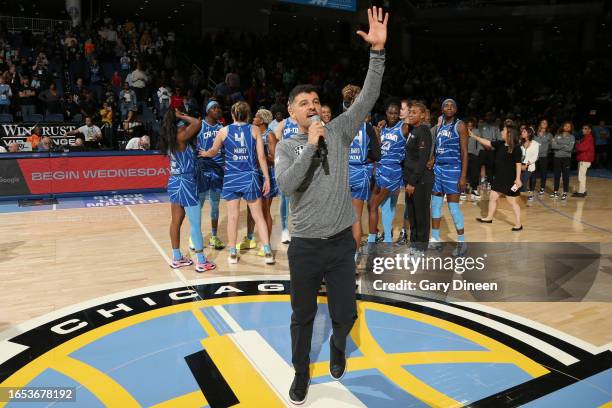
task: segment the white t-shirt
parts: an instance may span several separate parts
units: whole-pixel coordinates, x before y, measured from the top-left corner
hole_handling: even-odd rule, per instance
[[[101,135],[101,130],[98,126],[94,125],[90,127],[89,127],[85,125],[78,128],[79,132],[84,135],[85,139],[85,141],[97,141],[98,139]]]
[[[528,148],[526,150],[524,146],[521,146],[522,158],[522,163],[525,164],[530,163],[526,171],[534,172],[536,167],[535,163],[538,159],[539,147],[539,143],[532,140]]]
[[[125,150],[143,150],[140,146],[139,142],[141,138],[137,137],[132,137],[128,142],[125,148]]]

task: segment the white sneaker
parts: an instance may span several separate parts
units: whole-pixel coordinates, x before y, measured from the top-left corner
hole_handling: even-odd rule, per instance
[[[228,255],[228,263],[231,264],[237,264],[239,259],[238,255],[233,253],[230,253],[229,257]]]
[[[281,242],[284,244],[289,244],[291,240],[291,236],[288,230],[286,229],[285,228],[282,232],[281,237]]]
[[[275,262],[274,256],[272,252],[268,252],[270,253],[265,253],[264,258],[265,256],[265,264],[274,264]]]

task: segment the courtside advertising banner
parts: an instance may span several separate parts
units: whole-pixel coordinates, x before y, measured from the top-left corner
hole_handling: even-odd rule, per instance
[[[64,134],[77,128],[77,124],[71,123],[4,123],[0,125],[0,135],[1,145],[6,148],[13,142],[18,143],[22,151],[27,139],[31,136],[35,127],[40,127],[41,133],[39,136],[50,136],[55,146],[63,147],[73,145],[77,136],[64,136]]]
[[[69,156],[36,158],[10,159],[0,160],[0,196],[29,195],[40,195],[66,193],[152,189],[162,189],[166,187],[169,174],[169,162],[166,156],[157,154],[151,155],[99,156],[73,157]]]

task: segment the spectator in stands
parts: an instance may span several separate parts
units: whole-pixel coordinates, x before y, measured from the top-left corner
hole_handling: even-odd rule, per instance
[[[11,99],[13,95],[11,88],[6,82],[6,75],[0,75],[0,113],[10,113]]]
[[[89,68],[89,82],[90,86],[95,86],[100,84],[104,79],[103,71],[96,58],[93,58],[91,64]]]
[[[15,142],[11,142],[8,146],[8,153],[16,153],[20,152],[20,146],[19,144]]]
[[[63,109],[60,100],[60,96],[57,90],[55,82],[51,82],[48,89],[41,92],[38,97],[40,101],[44,104],[44,109],[46,114],[63,114]]]
[[[175,88],[175,90],[171,97],[170,105],[170,109],[175,110],[179,110],[184,109],[183,106],[183,101],[182,90],[179,88]]]
[[[136,94],[136,98],[138,103],[142,103],[146,100],[145,95],[145,88],[149,80],[141,62],[138,62],[135,70],[131,74],[131,87]]]
[[[122,75],[122,79],[123,77],[125,79],[130,71],[130,58],[127,53],[124,53],[122,57],[120,59],[120,67]]]
[[[81,136],[77,136],[73,145],[69,146],[69,151],[73,152],[74,151],[75,151],[79,152],[86,151],[86,148],[82,137]]]
[[[198,103],[194,96],[194,92],[193,89],[187,89],[187,94],[183,100],[183,106],[181,111],[190,113],[198,110]]]
[[[140,137],[134,137],[129,140],[125,148],[125,150],[149,150],[150,146],[150,138],[148,135],[144,135]]]
[[[44,136],[40,141],[40,142],[37,146],[37,151],[42,152],[47,152],[52,151],[53,146],[52,139],[48,136]]]
[[[578,179],[579,185],[577,190],[571,197],[585,198],[587,194],[586,189],[587,171],[591,164],[595,159],[595,144],[591,126],[587,124],[582,126],[582,133],[583,135],[580,141],[576,143],[576,158],[578,162]]]
[[[102,108],[99,113],[100,115],[101,121],[103,125],[107,125],[112,127],[113,117],[113,112],[112,105],[108,102],[104,102]]]
[[[96,47],[92,39],[88,38],[85,43],[84,46],[84,52],[85,58],[90,62],[93,58]]]
[[[26,138],[26,142],[30,143],[31,145],[32,151],[37,150],[38,145],[42,139],[41,134],[42,136],[42,131],[40,127],[36,126],[32,131],[31,135],[30,136]]]
[[[157,91],[157,95],[159,107],[158,117],[163,117],[170,107],[170,103],[171,93],[170,89],[167,88],[163,82]]]
[[[113,75],[111,78],[111,84],[113,88],[117,95],[119,93],[122,82],[122,78],[118,71],[114,71]]]
[[[84,95],[84,99],[81,99],[79,105],[81,113],[84,117],[87,116],[93,117],[98,115],[98,108],[99,106],[96,100],[95,100],[93,92],[88,90]]]
[[[86,89],[83,78],[82,77],[78,77],[75,82],[75,84],[73,92],[74,94],[79,95],[79,98],[83,98],[86,91]]]
[[[64,96],[63,106],[64,110],[64,114],[65,118],[71,120],[75,115],[80,114],[79,95],[77,94],[66,93]]]
[[[4,147],[0,145],[0,153],[7,153],[6,147],[5,149]]]
[[[29,77],[23,75],[19,89],[19,103],[21,110],[22,120],[27,121],[30,116],[36,112],[36,91],[31,87]]]
[[[119,103],[121,115],[121,120],[125,120],[130,116],[131,111],[133,116],[133,112],[137,111],[137,97],[133,89],[132,90],[127,82],[124,82],[123,90],[119,93]]]
[[[72,131],[67,132],[64,136],[74,136],[79,134],[83,135],[86,142],[92,142],[96,143],[102,141],[102,133],[100,128],[94,124],[91,116],[86,116],[84,125]]]

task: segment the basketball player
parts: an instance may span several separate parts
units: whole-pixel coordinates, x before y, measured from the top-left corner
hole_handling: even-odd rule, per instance
[[[409,207],[406,203],[408,196],[405,193],[405,202],[403,218],[403,224],[396,244],[401,245],[409,243],[409,237],[407,233],[408,228],[409,224]],[[402,99],[401,104],[399,117],[402,122],[408,123],[408,116],[409,110],[413,103],[407,99]]]
[[[274,132],[269,128],[269,124],[273,119],[272,113],[268,110],[264,109],[260,109],[256,113],[252,123],[259,128],[262,135],[270,179],[270,192],[262,197],[262,208],[268,231],[268,239],[271,236],[273,220],[271,214],[271,206],[273,198],[279,195],[279,192],[274,173],[274,152],[277,141],[274,136]],[[247,236],[244,237],[241,243],[237,245],[237,250],[248,249],[252,249],[251,245],[256,246],[254,235],[255,222],[252,217],[250,209],[247,209]],[[265,254],[263,247],[257,252],[257,256],[263,257]],[[263,181],[263,174],[260,169],[260,176]]]
[[[228,212],[228,239],[230,245],[228,263],[236,264],[239,258],[236,246],[237,230],[241,198],[246,200],[254,218],[260,239],[264,246],[265,264],[274,264],[274,258],[269,243],[267,227],[262,212],[261,196],[269,193],[270,183],[263,142],[259,128],[248,123],[250,112],[249,105],[242,100],[232,105],[231,112],[233,123],[219,130],[212,147],[208,150],[199,152],[200,157],[214,157],[223,146],[225,150],[225,169],[222,196],[227,202]],[[256,161],[260,162],[259,166],[263,174],[263,188],[262,188]]]
[[[332,111],[330,106],[328,105],[322,105],[321,112],[321,121],[325,124],[329,123],[332,119]]]
[[[369,209],[369,228],[368,243],[375,243],[377,227],[379,218],[378,213],[378,208],[382,203],[382,212],[384,236],[384,243],[392,243],[392,226],[399,190],[402,185],[402,162],[405,157],[405,145],[409,130],[409,124],[399,120],[400,102],[391,99],[386,108],[386,123],[380,131],[381,147],[381,157],[376,166],[376,181]]]
[[[467,250],[464,234],[464,218],[459,203],[461,192],[465,191],[468,160],[467,154],[468,132],[465,123],[456,118],[457,104],[454,100],[449,98],[442,102],[443,114],[436,135],[434,149],[434,163],[433,168],[435,177],[431,200],[432,228],[429,249],[441,249],[440,224],[444,195],[447,197],[448,207],[454,222],[458,237],[457,245],[453,252],[453,256],[463,256]]]
[[[281,192],[280,210],[282,231],[281,234],[281,243],[287,244],[291,241],[291,236],[288,229],[289,203],[289,198]],[[289,139],[298,134],[299,128],[296,122],[290,117],[288,117],[279,124],[274,131],[275,136],[278,141],[285,139]]]
[[[198,199],[198,187],[196,179],[196,157],[194,149],[190,141],[200,130],[201,123],[198,119],[184,115],[177,111],[169,110],[164,117],[161,130],[161,150],[169,156],[170,162],[170,174],[167,190],[170,198],[172,219],[170,229],[170,237],[172,246],[173,258],[170,265],[173,269],[194,264],[191,260],[181,254],[180,247],[180,229],[186,213],[189,219],[190,229],[190,237],[196,253],[196,272],[204,272],[215,268],[215,264],[207,261],[203,251],[203,240],[201,228],[201,211]]]
[[[215,249],[220,250],[226,246],[217,236],[220,197],[223,185],[223,178],[224,154],[222,151],[212,158],[197,157],[199,198],[201,208],[208,197],[210,204],[210,214],[212,233],[208,244]],[[211,148],[219,130],[223,127],[218,121],[222,116],[222,111],[218,102],[212,99],[207,105],[204,119],[199,133],[197,137],[196,151],[207,150]]]
[[[356,221],[352,227],[353,238],[355,239],[357,250],[360,246],[362,230],[361,225],[361,219],[363,208],[363,204],[370,199],[373,176],[374,163],[380,160],[380,143],[374,129],[368,122],[367,117],[350,145],[349,162],[349,184],[351,191],[353,208],[355,209]],[[347,109],[350,107],[361,90],[358,86],[352,85],[348,85],[342,90],[343,100],[347,102]],[[357,259],[359,252],[358,249],[355,254],[355,261]]]

